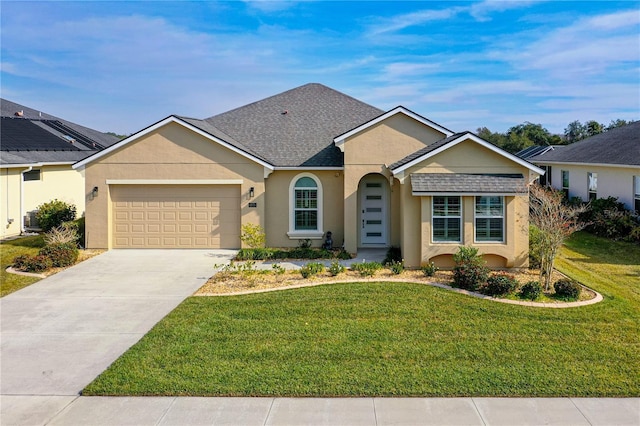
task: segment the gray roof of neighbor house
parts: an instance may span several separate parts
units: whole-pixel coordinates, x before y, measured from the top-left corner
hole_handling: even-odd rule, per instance
[[[514,154],[518,157],[528,161],[532,157],[546,153],[547,151],[556,149],[558,146],[545,145],[547,146],[534,145],[524,149]]]
[[[33,109],[4,99],[0,99],[0,164],[6,166],[15,164],[52,163],[73,163],[117,142],[118,138]]]
[[[528,189],[523,174],[472,174],[450,173],[415,173],[411,175],[412,192],[417,193],[482,193],[505,194],[514,194],[527,193]]]
[[[640,166],[640,121],[616,128],[569,145],[559,147],[528,159],[528,161],[540,164],[548,162],[567,163],[575,163],[625,165]]]
[[[384,113],[383,111],[323,85],[315,83],[311,83],[218,115],[202,120],[210,127],[206,128],[195,120],[188,122],[214,135],[218,132],[222,139],[255,156],[277,167],[339,167],[343,165],[343,155],[333,142],[333,138],[350,130]]]

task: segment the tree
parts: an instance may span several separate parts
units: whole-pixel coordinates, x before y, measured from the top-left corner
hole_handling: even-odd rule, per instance
[[[576,142],[585,138],[587,133],[586,127],[578,120],[576,120],[568,124],[568,125],[564,130],[564,137],[567,144],[570,144]]]
[[[586,224],[578,220],[578,216],[586,210],[588,206],[571,206],[564,203],[562,192],[536,185],[531,185],[530,190],[530,215],[531,221],[540,231],[539,247],[541,260],[540,275],[540,281],[544,283],[545,289],[549,290],[554,263],[559,249],[567,238],[574,233],[584,228]]]
[[[585,122],[586,133],[586,137],[590,137],[604,132],[604,126],[596,121],[595,120],[591,120],[586,123]]]

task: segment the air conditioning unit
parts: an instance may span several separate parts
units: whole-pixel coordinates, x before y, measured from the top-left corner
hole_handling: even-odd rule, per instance
[[[24,225],[25,229],[39,229],[39,225],[38,221],[36,217],[37,210],[33,210],[26,213],[24,217]]]

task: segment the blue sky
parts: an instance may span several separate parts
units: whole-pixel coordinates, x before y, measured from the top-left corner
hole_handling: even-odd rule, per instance
[[[131,134],[171,114],[205,118],[312,81],[321,83],[383,109],[404,106],[454,131],[471,130],[484,126],[499,133],[528,120],[560,134],[570,121],[592,119],[607,124],[613,119],[640,119],[640,1],[593,1],[365,2],[299,2],[111,1],[37,2],[1,1],[1,97],[104,131]]]

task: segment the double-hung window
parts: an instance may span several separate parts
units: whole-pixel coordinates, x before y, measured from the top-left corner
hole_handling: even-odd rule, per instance
[[[477,196],[475,199],[475,238],[477,242],[504,242],[504,197],[498,196]]]
[[[461,197],[457,196],[434,196],[432,203],[432,229],[434,242],[461,242],[461,220],[462,214],[461,201]]]
[[[594,200],[597,198],[597,173],[589,172],[588,175],[588,197],[589,201]]]
[[[569,171],[565,170],[561,170],[562,180],[562,192],[563,192],[566,199],[569,199]]]

